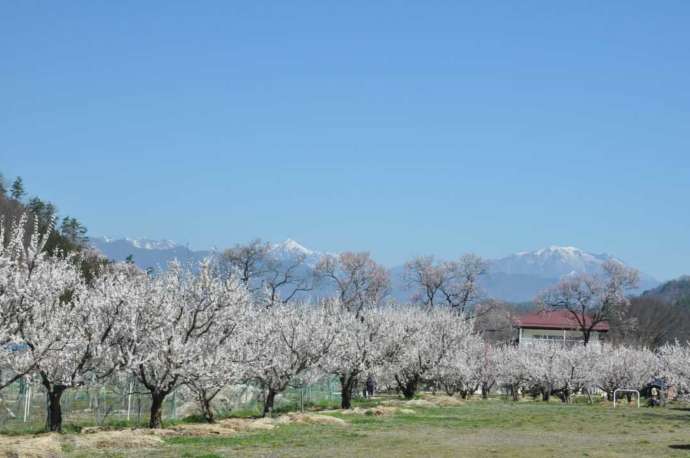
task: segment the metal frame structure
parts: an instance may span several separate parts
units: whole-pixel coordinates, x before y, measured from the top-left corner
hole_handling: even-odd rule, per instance
[[[640,406],[640,394],[638,390],[632,389],[615,389],[613,395],[613,408],[617,407],[616,406],[616,394],[619,392],[636,393],[637,395],[637,408],[641,407]]]

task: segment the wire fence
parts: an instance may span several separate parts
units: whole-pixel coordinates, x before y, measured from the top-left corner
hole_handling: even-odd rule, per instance
[[[61,407],[64,425],[77,427],[110,425],[127,426],[139,426],[148,423],[151,404],[151,395],[133,379],[113,381],[99,385],[91,385],[66,390],[61,397]],[[28,382],[23,378],[0,391],[0,432],[41,429],[45,424],[47,413],[47,398],[45,388],[40,384]],[[273,411],[308,408],[313,405],[328,405],[340,402],[339,383],[334,379],[326,379],[318,382],[292,386],[276,398]],[[263,407],[263,391],[252,385],[234,385],[226,388],[214,399],[214,409],[219,416],[226,416],[234,412],[243,415],[259,415]],[[163,407],[163,422],[180,420],[199,413],[197,404],[190,392],[182,386],[166,397]]]

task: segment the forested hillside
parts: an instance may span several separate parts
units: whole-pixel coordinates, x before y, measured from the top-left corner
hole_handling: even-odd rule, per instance
[[[647,291],[643,295],[646,297],[653,297],[669,303],[683,304],[687,307],[690,307],[690,275],[686,275],[662,284],[657,287]]]
[[[690,277],[684,276],[677,279],[666,282],[635,297],[631,298],[628,312],[612,325],[613,338],[624,343],[635,344],[653,348],[676,341],[690,341]]]
[[[26,233],[27,240],[36,229],[40,233],[46,232],[51,225],[53,227],[46,245],[46,251],[51,254],[58,254],[63,256],[76,252],[81,252],[80,261],[84,275],[89,279],[108,261],[90,248],[88,244],[87,228],[76,218],[69,216],[60,216],[56,205],[37,196],[30,196],[21,177],[16,177],[10,182],[0,172],[0,216],[5,236],[9,233],[9,226],[17,221],[24,214],[28,215]]]

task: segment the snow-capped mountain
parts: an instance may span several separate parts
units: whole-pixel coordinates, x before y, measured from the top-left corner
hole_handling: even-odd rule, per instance
[[[131,243],[133,247],[149,250],[166,250],[173,249],[179,246],[174,242],[170,240],[164,240],[140,239],[132,239],[126,238],[125,240]]]
[[[549,246],[551,247],[525,252],[520,252],[506,257],[491,261],[489,272],[484,279],[485,287],[492,296],[512,301],[529,301],[542,290],[554,284],[567,275],[583,273],[595,274],[601,273],[603,263],[610,260],[626,265],[624,261],[608,254],[593,254],[571,246]],[[632,293],[637,293],[656,286],[660,282],[641,271],[639,288]]]
[[[195,251],[169,240],[135,239],[128,238],[114,239],[107,237],[90,237],[91,245],[109,259],[116,261],[123,261],[131,255],[136,265],[143,269],[152,268],[164,268],[172,261],[176,259],[184,265],[192,265],[210,255],[211,251]]]
[[[489,272],[481,279],[482,287],[490,297],[513,302],[523,302],[532,300],[540,291],[557,283],[562,277],[576,273],[599,273],[605,260],[613,260],[625,264],[622,260],[606,254],[593,254],[574,247],[552,246],[528,252],[520,252],[498,259],[489,261]],[[91,238],[92,245],[110,259],[121,261],[132,255],[134,262],[141,268],[164,268],[173,258],[187,265],[194,265],[199,261],[209,256],[215,256],[219,253],[212,251],[195,251],[169,240],[133,239],[112,239],[104,237]],[[305,276],[311,275],[317,263],[324,253],[312,250],[291,239],[271,245],[272,254],[281,261],[290,262],[298,257],[304,257],[305,266],[299,270]],[[391,294],[397,301],[408,301],[412,293],[403,279],[404,269],[401,265],[390,269],[392,288]],[[633,293],[638,293],[655,287],[660,283],[647,274],[641,273],[640,288]],[[318,290],[318,294],[326,295],[327,291]]]
[[[281,251],[290,252],[300,254],[307,256],[311,255],[316,252],[305,247],[296,241],[289,238],[283,242],[272,245],[274,250]]]
[[[166,266],[170,261],[176,259],[184,264],[193,264],[209,256],[215,256],[216,252],[209,250],[196,251],[170,240],[137,239],[129,238],[114,239],[107,237],[91,237],[90,241],[92,246],[108,258],[117,261],[123,261],[131,255],[136,265],[142,268],[152,267],[157,268]],[[323,254],[305,247],[294,240],[288,239],[283,242],[271,245],[271,251],[278,259],[287,261],[295,259],[299,256],[303,256],[307,267],[314,268]]]
[[[487,273],[481,277],[480,282],[482,288],[489,297],[512,302],[527,302],[532,300],[543,290],[556,284],[563,276],[581,273],[595,274],[602,272],[602,264],[609,259],[625,264],[619,259],[607,254],[593,254],[574,247],[549,246],[549,247],[527,252],[520,252],[499,259],[489,260],[489,268]],[[409,300],[410,293],[405,284],[403,265],[390,269],[393,286],[392,295],[399,301]],[[640,273],[640,287],[630,293],[636,294],[658,285],[658,281],[644,273]]]
[[[573,273],[597,273],[601,271],[602,264],[609,260],[623,262],[607,254],[592,254],[575,247],[567,246],[550,246],[550,247],[528,252],[520,252],[491,262],[492,271],[508,274],[534,275],[546,278],[556,278]]]
[[[289,238],[281,243],[273,244],[271,246],[271,251],[278,259],[289,260],[299,256],[303,256],[306,265],[312,268],[314,268],[324,253],[319,252],[309,249],[292,239]]]
[[[106,245],[123,244],[129,245],[134,248],[150,250],[169,250],[180,246],[182,246],[171,240],[158,240],[143,238],[139,239],[127,238],[129,237],[118,239],[105,236],[101,237],[90,237],[91,243],[96,246]]]

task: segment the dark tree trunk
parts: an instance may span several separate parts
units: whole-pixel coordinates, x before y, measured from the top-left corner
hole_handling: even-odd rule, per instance
[[[66,388],[66,387],[57,385],[59,386],[47,387],[47,413],[45,430],[48,432],[62,432],[62,422],[61,401],[61,397]]]
[[[213,424],[215,421],[213,410],[211,406],[211,401],[205,398],[200,400],[202,414],[207,423]]]
[[[163,403],[167,393],[157,391],[152,393],[152,402],[150,410],[149,428],[156,429],[162,428],[162,411]]]
[[[488,399],[491,387],[485,382],[483,382],[481,388],[481,393],[482,399]]]
[[[340,375],[341,391],[341,409],[352,409],[352,394],[356,379],[355,375],[344,376]]]
[[[541,390],[542,397],[542,401],[548,402],[550,399],[551,391],[549,387],[543,387]]]
[[[462,392],[462,399],[467,400],[471,399],[475,392],[477,391],[478,387],[477,385],[470,387]]]
[[[276,397],[277,392],[271,388],[269,388],[268,392],[265,399],[262,415],[264,417],[271,412],[272,412],[274,405],[275,395]]]
[[[213,400],[221,390],[210,390],[200,389],[197,393],[197,397],[201,411],[202,415],[208,424],[215,423],[215,419],[212,404]]]
[[[417,391],[417,387],[418,383],[416,377],[406,382],[402,387],[401,386],[403,395],[406,399],[413,399]]]
[[[406,379],[404,383],[399,376],[395,374],[396,385],[397,383],[398,388],[402,393],[405,399],[411,399],[415,396],[420,378],[417,374],[410,378]]]
[[[512,387],[511,388],[512,400],[514,401],[518,401],[519,399],[519,395],[518,386],[514,384],[510,386]]]
[[[583,334],[583,345],[586,347],[590,341],[591,333],[590,331],[585,331]]]

